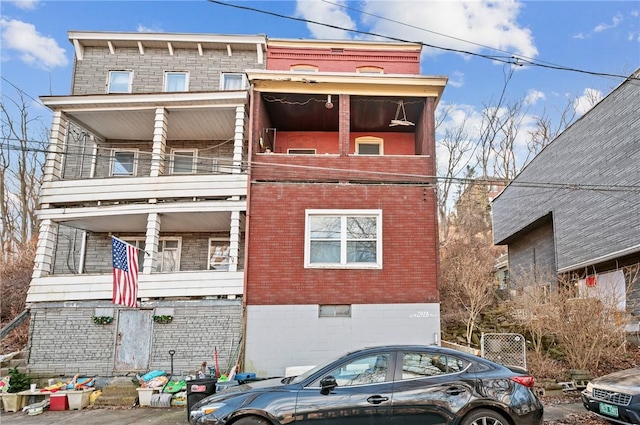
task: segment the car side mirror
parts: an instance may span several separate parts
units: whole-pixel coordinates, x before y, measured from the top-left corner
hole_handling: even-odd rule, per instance
[[[320,382],[321,389],[321,393],[325,395],[329,394],[331,391],[337,387],[337,383],[335,377],[330,375],[329,376],[323,377]]]

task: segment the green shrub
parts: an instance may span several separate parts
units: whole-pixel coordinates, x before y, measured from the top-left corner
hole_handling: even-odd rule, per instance
[[[29,389],[31,381],[30,377],[26,374],[22,372],[16,367],[9,369],[9,374],[10,378],[8,392],[11,393],[17,393]]]

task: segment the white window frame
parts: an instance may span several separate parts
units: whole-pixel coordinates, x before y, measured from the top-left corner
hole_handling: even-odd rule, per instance
[[[351,317],[352,306],[349,304],[335,304],[337,305],[329,304],[322,304],[318,306],[318,317],[323,318],[327,317],[334,318],[340,318]]]
[[[371,136],[362,136],[364,137],[359,137],[355,139],[355,154],[359,155],[374,156],[384,156],[384,139],[382,138]],[[360,153],[360,145],[378,145],[379,149],[379,154],[366,154]]]
[[[384,69],[380,67],[372,66],[360,66],[356,68],[356,72],[358,73],[375,74],[382,74],[384,73]]]
[[[382,209],[377,209],[355,210],[339,209],[335,210],[313,209],[305,210],[305,241],[304,268],[353,269],[382,269],[383,248],[382,229]],[[340,217],[341,221],[340,252],[340,262],[332,263],[311,263],[311,232],[310,219],[315,216],[322,217]],[[376,262],[347,262],[347,248],[348,242],[346,224],[348,217],[371,217],[376,219]]]
[[[188,149],[176,148],[171,150],[171,174],[195,174],[197,171],[197,165],[198,149]],[[186,153],[192,153],[192,168],[190,172],[180,171],[176,171],[175,167],[176,163],[176,157],[181,158],[181,156],[187,158]]]
[[[247,89],[247,79],[246,74],[237,72],[229,72],[225,73],[221,73],[220,82],[220,90],[224,91],[245,90]],[[235,77],[240,76],[242,79],[242,88],[226,88],[227,80],[231,76]]]
[[[208,260],[207,269],[217,271],[229,271],[229,267],[231,263],[230,248],[230,238],[209,238],[208,247]],[[226,267],[218,268],[214,268],[212,262],[212,254],[211,250],[212,248],[212,244],[216,244],[216,246],[224,244],[219,244],[217,243],[222,242],[226,243],[227,249],[226,262],[218,263],[218,265],[226,265]]]
[[[145,247],[146,239],[142,237],[120,237],[123,241],[138,248],[138,264],[139,270],[143,269],[145,254]]]
[[[185,71],[164,71],[164,82],[163,86],[165,92],[185,92],[189,90],[189,72]],[[169,90],[168,84],[169,82],[169,75],[184,75],[184,90]]]
[[[109,94],[128,93],[132,92],[133,70],[110,70],[107,77],[107,93]],[[112,90],[112,82],[113,84],[112,77],[116,74],[127,74],[129,78],[127,90],[125,91],[116,91]]]
[[[137,175],[138,151],[137,149],[120,149],[114,148],[111,150],[110,171],[110,176],[115,177],[132,177]],[[133,169],[131,173],[124,173],[116,172],[115,168],[116,162],[116,155],[119,153],[129,153],[133,154]]]
[[[158,253],[154,270],[155,272],[166,273],[179,272],[181,264],[181,253],[182,237],[161,237],[158,241]],[[174,250],[177,252],[176,259],[176,270],[165,270],[165,265],[163,256],[163,252],[168,251],[164,244],[171,241],[177,241],[177,248],[172,248],[169,250]]]

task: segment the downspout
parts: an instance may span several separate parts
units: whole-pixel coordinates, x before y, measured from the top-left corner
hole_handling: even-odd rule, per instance
[[[77,271],[78,274],[82,274],[84,270],[85,260],[86,251],[87,239],[87,232],[83,230],[81,244],[81,249],[79,259],[79,263]]]

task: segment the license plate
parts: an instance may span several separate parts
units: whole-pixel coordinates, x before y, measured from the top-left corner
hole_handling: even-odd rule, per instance
[[[619,407],[604,403],[600,402],[602,403],[599,403],[599,409],[600,413],[611,416],[615,417],[619,416],[618,412],[618,408]]]

